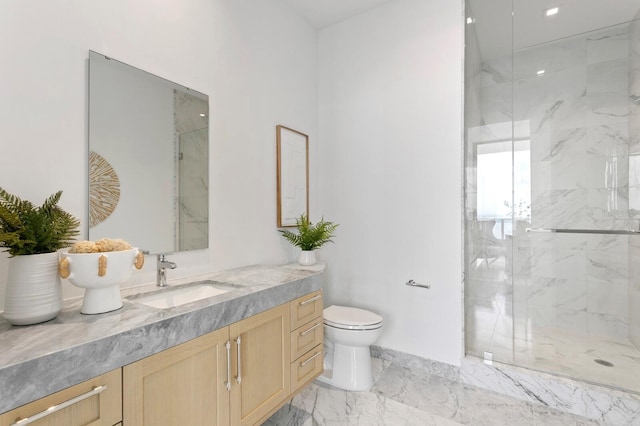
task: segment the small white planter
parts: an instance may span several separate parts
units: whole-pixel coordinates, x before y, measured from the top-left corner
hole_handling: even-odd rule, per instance
[[[15,256],[9,259],[9,264],[4,311],[3,315],[6,320],[15,325],[29,325],[47,321],[56,317],[62,309],[63,304],[61,282],[58,273],[58,254],[56,252],[43,254]]]
[[[310,266],[315,264],[316,262],[316,258],[315,251],[308,251],[302,250],[299,257],[299,264],[303,266]]]

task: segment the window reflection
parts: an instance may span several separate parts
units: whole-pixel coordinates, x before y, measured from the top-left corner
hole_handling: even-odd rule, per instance
[[[531,180],[530,141],[528,140],[488,142],[478,144],[476,148],[477,168],[477,219],[481,221],[496,221],[493,232],[497,238],[504,239],[506,235],[512,235],[512,220],[531,220]]]

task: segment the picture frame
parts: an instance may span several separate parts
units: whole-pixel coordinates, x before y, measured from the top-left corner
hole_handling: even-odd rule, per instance
[[[277,227],[295,227],[297,219],[304,213],[309,218],[309,136],[299,131],[282,125],[276,125],[277,177]]]

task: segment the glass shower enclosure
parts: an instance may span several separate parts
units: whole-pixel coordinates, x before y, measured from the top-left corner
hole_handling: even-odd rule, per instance
[[[554,12],[555,3],[520,0],[466,0],[465,97],[465,349],[470,355],[640,393],[640,1],[566,1]]]

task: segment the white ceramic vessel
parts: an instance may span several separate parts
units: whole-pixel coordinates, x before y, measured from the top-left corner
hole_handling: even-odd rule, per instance
[[[59,255],[55,252],[42,254],[16,256],[9,259],[9,263],[4,310],[3,315],[6,320],[15,325],[30,325],[50,320],[56,317],[62,309],[63,304],[61,284],[57,268]]]
[[[315,264],[317,260],[316,259],[315,251],[312,251],[302,250],[299,256],[299,264],[303,266],[310,266]]]
[[[72,284],[85,290],[81,313],[86,314],[96,314],[108,312],[120,309],[123,305],[119,286],[129,279],[136,265],[136,259],[139,253],[137,247],[129,250],[95,253],[69,253],[65,250],[60,252],[60,269],[63,278],[68,278]],[[67,273],[63,272],[65,259],[67,263]]]

